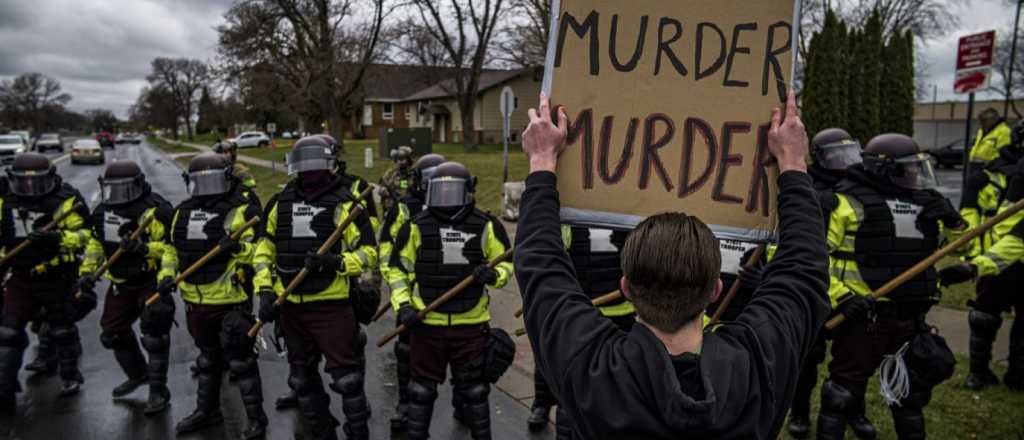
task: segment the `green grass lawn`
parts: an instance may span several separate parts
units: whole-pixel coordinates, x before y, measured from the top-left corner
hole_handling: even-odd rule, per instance
[[[935,388],[931,402],[925,409],[926,422],[928,438],[940,440],[983,439],[1024,439],[1024,425],[1021,421],[1022,411],[1024,407],[1024,393],[1011,391],[1003,385],[988,388],[979,393],[967,390],[961,386],[967,374],[968,358],[958,354],[956,372],[952,378]],[[879,428],[879,439],[896,439],[890,412],[879,392],[877,376],[870,381],[866,397],[868,418]],[[827,362],[820,365],[819,385],[812,396],[812,424],[819,406],[820,384],[827,374]],[[1005,371],[1005,367],[996,365],[994,370],[1001,378]],[[784,427],[780,438],[791,439]],[[848,429],[846,439],[857,439]]]
[[[170,154],[183,153],[194,153],[198,151],[195,149],[183,146],[179,146],[173,143],[164,141],[155,137],[149,137],[147,140],[150,144]]]

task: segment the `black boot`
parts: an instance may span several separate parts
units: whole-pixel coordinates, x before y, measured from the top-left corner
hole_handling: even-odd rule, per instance
[[[1007,372],[1003,379],[1005,385],[1012,390],[1017,391],[1024,391],[1024,310],[1018,308],[1010,332],[1009,355],[1009,364]]]
[[[855,399],[847,415],[847,419],[851,429],[858,438],[868,440],[873,439],[877,437],[877,429],[873,424],[866,416],[866,410],[864,396],[863,395]]]
[[[335,429],[340,424],[329,412],[330,398],[324,390],[322,381],[316,364],[306,366],[293,364],[290,369],[289,385],[296,394],[297,406],[305,424],[310,438],[317,440],[333,440],[337,438]]]
[[[72,325],[51,325],[50,335],[57,350],[59,370],[62,381],[62,388],[59,395],[61,397],[68,397],[78,394],[80,387],[84,380],[78,366],[79,359],[77,328]]]
[[[572,440],[572,429],[568,415],[566,411],[560,407],[556,411],[556,440]]]
[[[111,395],[115,398],[119,398],[127,395],[133,392],[139,387],[145,383],[147,379],[147,362],[133,334],[130,339],[120,340],[122,338],[126,338],[130,335],[124,334],[114,336],[116,345],[113,350],[115,359],[127,376],[127,380],[113,389]]]
[[[197,406],[194,412],[176,425],[176,431],[178,435],[193,432],[212,425],[220,424],[223,420],[219,405],[221,384],[223,379],[223,363],[220,353],[214,352],[202,352],[196,365],[200,368],[197,377]]]
[[[245,408],[249,424],[244,432],[244,439],[249,440],[261,439],[265,437],[268,420],[263,408],[263,397],[260,377],[256,359],[254,357],[244,362],[232,361],[232,369],[235,373],[237,378],[236,383],[239,389]]]
[[[36,348],[36,354],[34,359],[25,365],[24,370],[39,374],[51,374],[56,373],[58,366],[58,358],[56,348],[49,333],[49,325],[43,323],[40,327],[38,333],[38,344]]]
[[[969,313],[968,319],[970,330],[969,348],[970,362],[970,371],[963,386],[971,390],[978,391],[988,386],[998,384],[998,379],[989,366],[992,358],[992,346],[1001,323],[1001,317],[973,308]]]
[[[808,437],[810,432],[810,424],[809,415],[803,414],[798,414],[791,412],[788,419],[787,428],[788,433],[793,437],[799,439],[804,439]]]
[[[342,405],[346,420],[344,430],[347,438],[351,440],[367,440],[369,436],[368,424],[369,412],[369,407],[364,390],[364,373],[359,369],[347,373],[338,375],[330,386],[333,390],[342,396]]]
[[[534,382],[534,401],[531,409],[531,413],[527,421],[529,432],[538,432],[544,429],[548,425],[549,421],[551,407],[555,404],[555,399],[551,392],[541,371],[539,366],[535,365]]]
[[[155,336],[143,335],[143,344],[149,355],[146,376],[150,388],[146,407],[143,414],[150,415],[161,413],[170,406],[170,391],[166,384],[169,364],[169,335]]]
[[[926,439],[925,422],[921,409],[909,408],[905,408],[897,406],[890,406],[893,418],[894,426],[898,439],[903,440],[922,440]]]
[[[817,440],[844,440],[847,422],[847,414],[853,405],[855,398],[851,392],[844,387],[831,380],[827,380],[823,383],[821,391],[821,407],[818,414],[817,425]]]
[[[421,440],[428,439],[430,426],[434,404],[437,397],[437,384],[429,381],[423,380],[411,379],[409,386],[409,406],[407,428],[407,438],[410,440]]]
[[[529,432],[538,432],[543,430],[549,422],[550,413],[551,407],[538,405],[535,400],[535,402],[531,409],[531,413],[527,421]]]
[[[464,404],[463,408],[466,419],[466,423],[470,430],[473,440],[491,440],[489,401],[488,397],[490,388],[488,384],[477,378],[477,380],[467,380],[458,388],[453,391],[462,394]]]
[[[390,421],[392,430],[399,431],[404,430],[408,416],[409,395],[408,390],[410,374],[409,346],[407,342],[402,342],[401,337],[395,345],[396,369],[399,400],[395,414]]]
[[[808,437],[810,433],[810,398],[817,383],[818,375],[818,357],[814,354],[817,352],[813,351],[805,360],[804,364],[801,369],[789,415],[787,426],[787,430],[792,437],[799,439],[803,439]],[[816,340],[815,351],[819,348]]]
[[[27,334],[23,331],[9,326],[0,324],[0,412],[4,415],[13,415],[16,409],[16,393],[21,391],[18,375],[25,349],[28,344]]]
[[[275,409],[287,409],[296,408],[298,404],[296,393],[293,391],[287,391],[276,398],[275,403]]]

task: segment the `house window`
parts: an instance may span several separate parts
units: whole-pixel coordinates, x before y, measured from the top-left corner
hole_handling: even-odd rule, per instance
[[[392,120],[393,118],[393,104],[391,103],[383,103],[383,110],[382,115],[384,120]]]
[[[362,126],[373,126],[373,107],[370,103],[363,106],[363,117]]]

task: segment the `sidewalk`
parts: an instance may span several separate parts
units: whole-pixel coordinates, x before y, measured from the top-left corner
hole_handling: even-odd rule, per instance
[[[240,162],[247,164],[268,168],[273,168],[276,166],[271,161],[260,159],[245,155],[240,153],[237,157]],[[174,140],[160,137],[159,139],[165,142],[180,146],[194,149],[198,152],[209,152],[213,151],[210,147],[198,144]]]
[[[533,385],[534,357],[526,335],[519,337],[513,337],[517,345],[516,360],[512,367],[495,386],[503,392],[526,406],[531,406],[534,393]],[[945,338],[953,352],[966,354],[968,350],[969,331],[967,319],[967,312],[935,306],[928,315],[928,322],[938,328],[939,334]],[[513,279],[506,287],[491,292],[492,327],[505,329],[511,335],[515,330],[523,327],[523,319],[514,317],[513,312],[521,308],[521,293]],[[994,348],[994,359],[1005,364],[1008,354],[1009,322],[1001,326]],[[239,154],[237,159],[244,163],[268,168],[272,168],[272,162]],[[162,140],[195,149],[202,152],[210,151],[209,147],[191,143],[180,142],[164,139]],[[510,238],[514,240],[516,224],[504,222]]]

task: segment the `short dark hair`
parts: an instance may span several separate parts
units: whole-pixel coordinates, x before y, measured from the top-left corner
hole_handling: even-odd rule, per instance
[[[621,261],[623,274],[628,281],[630,297],[640,318],[645,322],[664,332],[673,332],[700,316],[706,308],[719,277],[721,265],[721,255],[717,240],[708,226],[697,218],[680,213],[665,213],[652,216],[640,223],[629,235],[622,250]]]

